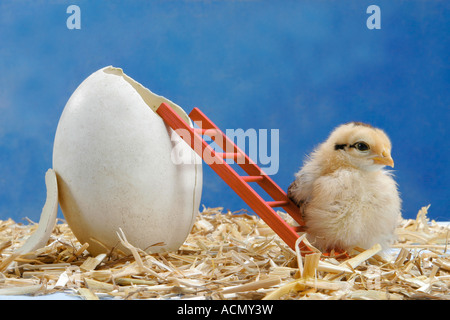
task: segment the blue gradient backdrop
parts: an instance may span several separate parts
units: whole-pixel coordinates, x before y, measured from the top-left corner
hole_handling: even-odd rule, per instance
[[[393,142],[396,174],[403,200],[405,217],[413,218],[421,207],[430,204],[430,218],[449,221],[449,142],[450,72],[449,53],[450,5],[448,1],[112,1],[41,1],[1,0],[0,5],[0,221],[10,217],[20,222],[25,216],[37,222],[46,196],[44,174],[52,165],[53,138],[59,118],[66,102],[78,85],[95,70],[108,65],[117,66],[156,93],[167,97],[182,106],[188,112],[197,105],[223,129],[230,128],[280,129],[280,169],[273,179],[285,190],[305,157],[338,124],[354,120],[367,122],[385,129]],[[248,207],[205,165],[202,204],[208,207],[220,206],[233,211]],[[370,30],[366,27],[367,7],[376,3],[381,9],[381,30]],[[66,8],[73,3],[81,8],[81,30],[68,30]]]

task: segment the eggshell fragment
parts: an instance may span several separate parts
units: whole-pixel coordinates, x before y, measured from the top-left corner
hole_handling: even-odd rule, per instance
[[[56,223],[58,207],[58,196],[57,179],[54,170],[48,169],[45,175],[45,181],[47,192],[46,200],[43,208],[41,212],[40,220],[36,229],[27,239],[23,245],[16,250],[8,257],[0,262],[0,272],[8,268],[14,261],[18,257],[46,246]],[[3,294],[8,294],[6,290]]]
[[[192,227],[199,209],[202,185],[202,159],[154,112],[162,102],[168,103],[178,114],[191,123],[187,115],[180,107],[163,97],[156,95],[126,75],[118,68],[106,67],[92,74],[77,88],[65,106],[56,131],[53,154],[53,167],[57,175],[60,205],[65,218],[80,243],[89,243],[88,251],[95,256],[117,246],[126,251],[120,244],[117,234],[120,228],[126,236],[130,244],[141,249],[153,252],[176,250],[184,242]]]
[[[58,198],[57,179],[54,170],[48,169],[45,175],[45,181],[47,192],[46,199],[36,231],[29,237],[22,247],[17,250],[18,255],[28,253],[43,247],[46,245],[56,223],[58,204]]]

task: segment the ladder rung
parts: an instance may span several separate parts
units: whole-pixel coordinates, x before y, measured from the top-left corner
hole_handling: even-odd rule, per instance
[[[198,128],[194,128],[194,130],[196,133],[203,134],[207,131],[205,130],[209,130],[208,129]]]
[[[244,159],[246,158],[242,155],[238,153],[223,153],[215,152],[215,155],[224,159],[232,159],[236,160],[240,159]]]
[[[271,207],[282,207],[287,205],[290,203],[287,201],[280,200],[282,201],[268,201],[267,204]]]
[[[305,232],[306,230],[305,226],[292,226],[293,230],[296,232]]]
[[[264,176],[241,176],[242,180],[244,180],[246,182],[255,182],[262,181],[264,178]]]
[[[196,128],[194,128],[194,131],[203,135],[206,135],[217,134],[218,131],[215,129]]]

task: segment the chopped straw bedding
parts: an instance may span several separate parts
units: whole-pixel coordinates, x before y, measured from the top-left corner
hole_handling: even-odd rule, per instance
[[[428,220],[426,207],[420,210],[416,219],[403,220],[397,231],[398,240],[392,253],[381,253],[379,245],[367,250],[357,248],[347,257],[325,257],[318,251],[303,257],[289,248],[258,216],[243,212],[223,213],[221,208],[204,209],[199,215],[189,237],[178,251],[158,254],[150,254],[134,247],[127,241],[126,235],[118,229],[118,240],[132,252],[124,253],[116,248],[93,258],[86,250],[87,244],[79,243],[65,222],[60,220],[55,227],[47,246],[29,254],[18,256],[12,255],[38,226],[32,222],[28,225],[17,224],[12,220],[0,221],[0,295],[15,295],[20,294],[39,295],[62,292],[88,299],[112,298],[117,299],[284,299],[450,299],[450,279],[449,228]],[[286,220],[291,219],[285,213],[279,212]]]

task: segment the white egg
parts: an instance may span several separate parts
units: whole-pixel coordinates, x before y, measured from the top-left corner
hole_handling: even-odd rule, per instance
[[[162,102],[166,102],[181,116],[192,125],[189,118],[181,108],[165,98],[153,93],[126,75],[119,68],[107,67],[94,73],[81,83],[67,103],[59,121],[55,137],[53,155],[53,167],[57,176],[60,206],[66,220],[74,234],[81,243],[89,243],[90,254],[99,254],[119,245],[119,227],[133,246],[152,252],[176,250],[182,245],[191,230],[199,208],[202,186],[202,160],[154,111]]]

